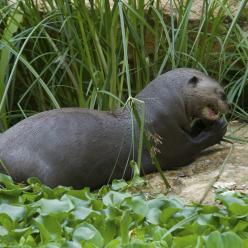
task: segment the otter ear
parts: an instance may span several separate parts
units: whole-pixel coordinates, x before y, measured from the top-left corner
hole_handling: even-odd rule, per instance
[[[200,79],[195,76],[193,76],[189,81],[188,83],[192,85],[194,87],[198,84],[199,80]]]

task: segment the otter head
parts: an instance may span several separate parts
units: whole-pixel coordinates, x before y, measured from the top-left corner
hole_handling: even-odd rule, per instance
[[[187,110],[189,114],[192,118],[198,118],[207,120],[212,121],[218,120],[221,114],[225,114],[229,112],[229,107],[224,90],[220,85],[220,84],[211,78],[202,74],[193,76],[189,80],[186,87],[187,103]]]

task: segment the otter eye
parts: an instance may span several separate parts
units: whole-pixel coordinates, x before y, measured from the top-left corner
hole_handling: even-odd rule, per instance
[[[226,101],[226,96],[224,92],[220,92],[220,98],[222,101]]]
[[[190,84],[194,87],[198,84],[199,80],[199,78],[195,76],[193,76],[189,81],[188,83]]]

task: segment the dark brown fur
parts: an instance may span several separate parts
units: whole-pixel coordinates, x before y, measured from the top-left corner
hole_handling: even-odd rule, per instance
[[[15,179],[19,181],[23,181],[32,176],[38,177],[45,183],[51,186],[64,185],[79,188],[85,186],[95,188],[107,183],[114,178],[130,178],[133,173],[128,163],[132,157],[131,140],[132,126],[129,110],[119,110],[114,114],[93,110],[89,110],[77,108],[69,108],[47,111],[33,116],[22,121],[5,132],[0,137],[0,158]],[[145,127],[153,135],[161,138],[162,143],[157,145],[159,160],[163,169],[189,164],[202,150],[219,142],[225,133],[226,127],[222,121],[216,120],[206,127],[197,128],[191,126],[192,118],[207,119],[202,114],[202,108],[207,104],[211,103],[222,112],[226,112],[228,108],[225,100],[219,98],[218,92],[223,90],[217,82],[198,71],[190,69],[176,69],[162,75],[150,83],[137,97],[145,102],[146,115],[145,120]],[[149,154],[144,147],[142,160],[144,172],[148,173],[155,170],[151,162]]]

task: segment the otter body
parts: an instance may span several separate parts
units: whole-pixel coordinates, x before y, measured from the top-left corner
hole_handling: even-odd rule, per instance
[[[32,176],[38,177],[46,184],[53,187],[59,185],[71,186],[78,188],[85,186],[96,188],[115,178],[123,178],[130,179],[132,174],[129,162],[132,157],[132,124],[130,110],[119,110],[114,113],[76,108],[66,108],[43,112],[28,118],[22,121],[0,135],[0,158],[13,178],[18,181],[23,181]],[[218,113],[227,113],[228,105],[224,97],[224,92],[221,86],[211,78],[196,70],[182,68],[170,71],[160,76],[145,87],[136,97],[145,102],[145,127],[152,137],[159,137],[160,142],[154,145],[158,151],[157,155],[162,168],[163,169],[190,164],[202,150],[208,147],[220,142],[226,131],[226,125],[219,118]],[[148,173],[155,171],[148,152],[144,146],[142,160],[143,172]],[[194,118],[200,119],[192,127],[191,123]],[[204,126],[204,121],[212,123]]]

